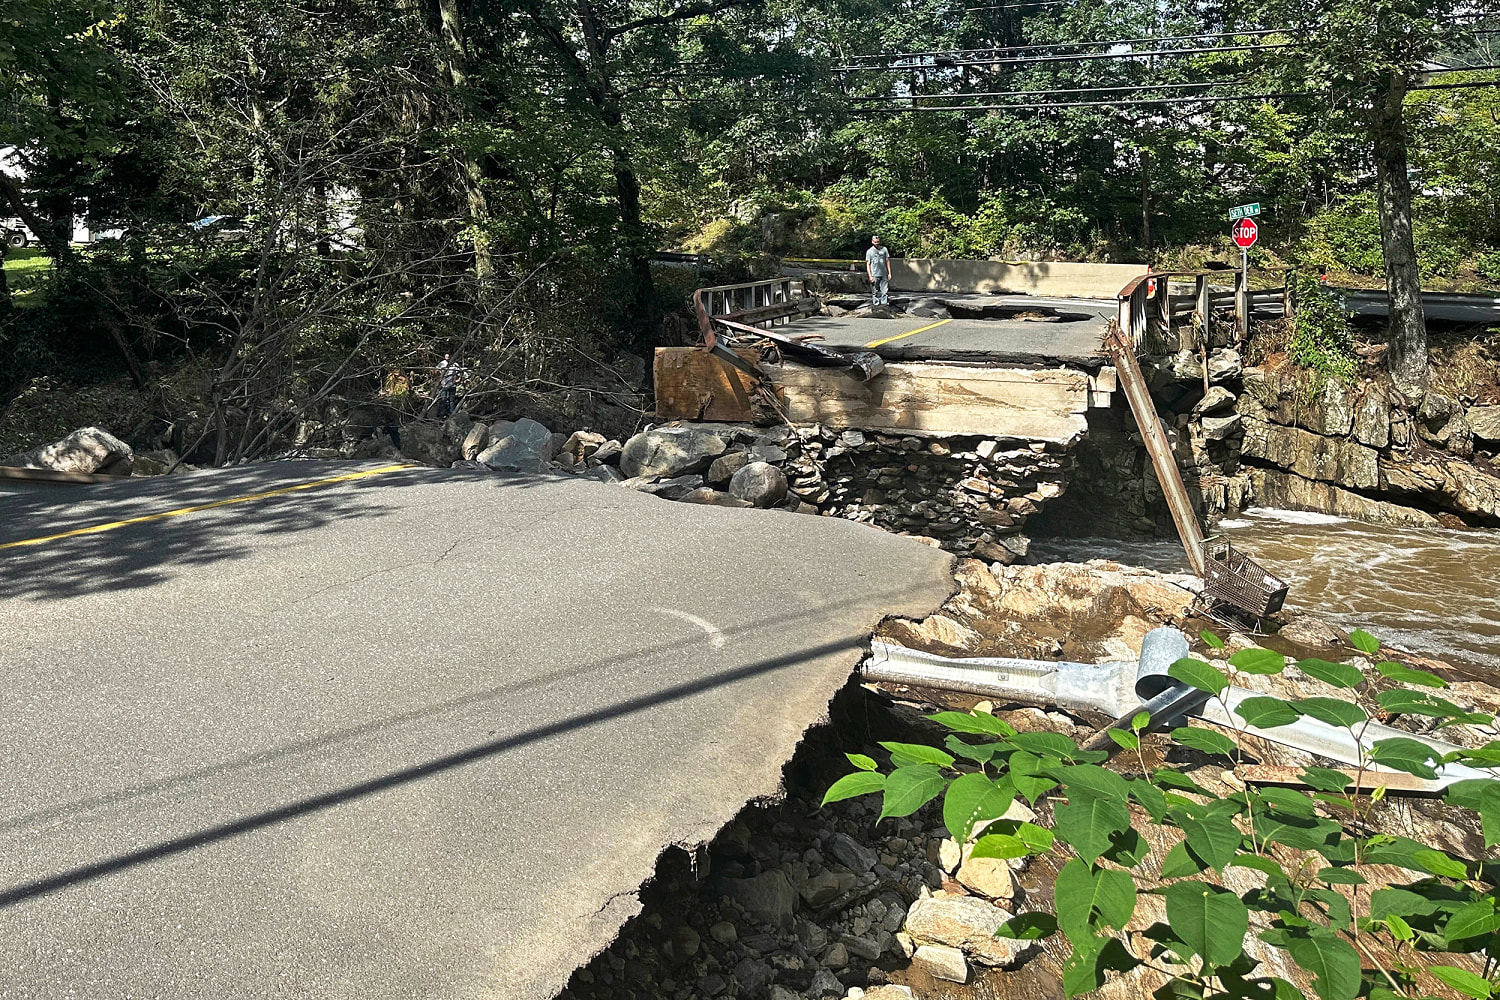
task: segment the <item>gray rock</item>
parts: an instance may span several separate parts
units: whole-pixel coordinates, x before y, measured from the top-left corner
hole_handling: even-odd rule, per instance
[[[709,467],[705,478],[710,483],[716,485],[723,485],[729,483],[734,474],[750,462],[750,456],[745,451],[737,451],[727,453],[714,460]]]
[[[879,859],[877,854],[845,833],[835,833],[823,847],[836,860],[856,873],[868,872],[878,863]]]
[[[1454,401],[1441,393],[1430,391],[1424,395],[1417,413],[1418,420],[1430,429],[1435,430],[1446,424],[1452,416],[1456,408]]]
[[[490,429],[488,425],[482,422],[474,422],[461,443],[461,453],[464,460],[476,460],[478,455],[490,445]]]
[[[717,942],[721,944],[733,943],[737,938],[737,930],[734,924],[728,921],[719,921],[709,928],[710,936]]]
[[[639,490],[670,500],[680,500],[704,486],[703,477],[698,475],[687,475],[659,481],[642,487]]]
[[[705,471],[715,458],[725,451],[726,445],[722,437],[691,427],[663,427],[635,435],[624,446],[621,457],[621,469],[630,477],[651,475],[670,477]]]
[[[815,998],[824,998],[843,997],[845,987],[836,976],[827,969],[821,968],[816,971],[806,992],[807,996]]]
[[[913,964],[922,969],[935,978],[962,984],[967,983],[969,975],[968,965],[960,949],[943,945],[923,945],[917,947],[912,957]]]
[[[735,965],[733,971],[733,979],[739,986],[741,996],[754,997],[767,988],[773,977],[772,967],[767,963],[748,958],[745,958]]]
[[[1349,390],[1338,380],[1327,380],[1321,392],[1311,405],[1298,415],[1298,423],[1314,433],[1327,436],[1340,437],[1348,436],[1352,428],[1355,414],[1355,406]]]
[[[1358,403],[1353,418],[1352,434],[1358,442],[1376,448],[1386,448],[1390,443],[1390,414],[1389,403],[1385,395],[1374,386],[1370,386]]]
[[[1,460],[0,465],[74,473],[131,475],[132,447],[98,426],[88,426],[74,431],[62,439]]]
[[[1379,485],[1378,453],[1373,449],[1348,440],[1323,437],[1298,428],[1288,427],[1244,418],[1243,455],[1249,458],[1258,458],[1309,479],[1333,483],[1355,489],[1373,489]]]
[[[1214,382],[1238,378],[1242,375],[1244,368],[1242,359],[1238,351],[1231,348],[1219,348],[1210,353],[1208,367],[1210,380]]]
[[[830,969],[841,969],[847,967],[849,960],[849,953],[847,947],[841,942],[836,942],[827,949],[822,958],[822,964]]]
[[[1486,442],[1500,442],[1500,405],[1471,407],[1467,412],[1467,420],[1473,437]]]
[[[749,449],[748,458],[751,462],[781,463],[787,460],[788,454],[784,449],[774,444],[761,442],[754,445]]]
[[[491,432],[492,444],[477,456],[477,460],[496,470],[534,471],[551,460],[554,445],[552,432],[543,425],[528,418],[523,418],[512,425],[504,437],[496,438],[494,428]]]
[[[445,447],[443,424],[436,421],[423,419],[400,425],[400,453],[410,460],[430,465],[449,466],[459,455],[448,455],[449,450],[456,452],[456,448]]]
[[[771,986],[767,996],[769,1000],[806,1000],[805,995],[778,984]]]
[[[839,939],[850,955],[859,957],[868,961],[874,961],[878,959],[884,950],[882,943],[869,937],[850,935],[844,935]]]
[[[588,459],[591,464],[602,464],[612,462],[617,462],[619,457],[622,453],[623,447],[619,441],[611,439],[599,447]]]
[[[178,462],[178,456],[170,448],[157,451],[143,451],[133,453],[131,475],[136,477],[163,475],[168,473]]]
[[[787,482],[785,474],[778,468],[765,462],[752,462],[734,474],[730,482],[730,493],[735,497],[749,502],[758,507],[769,508],[781,503],[787,496]]]
[[[1202,419],[1201,423],[1204,439],[1211,441],[1221,441],[1230,436],[1240,428],[1242,421],[1240,414],[1232,413],[1226,416],[1207,416]]]
[[[693,503],[731,508],[750,508],[754,505],[745,500],[741,500],[723,492],[706,487],[693,490],[678,498],[680,502]]]
[[[817,909],[829,904],[844,891],[835,873],[825,871],[807,879],[798,888],[799,893],[808,906]]]
[[[859,430],[855,429],[851,429],[840,432],[839,441],[844,447],[852,449],[860,447],[866,443],[865,435]]]
[[[1204,396],[1193,408],[1192,413],[1199,416],[1211,414],[1218,414],[1233,408],[1237,397],[1227,389],[1221,386],[1212,386]]]
[[[769,925],[790,927],[796,905],[797,893],[784,873],[776,869],[748,879],[725,879],[726,893],[741,905],[752,918]]]
[[[561,451],[565,443],[569,440],[569,436],[558,432],[551,432],[548,441],[539,451],[539,460],[548,462],[552,461]]]

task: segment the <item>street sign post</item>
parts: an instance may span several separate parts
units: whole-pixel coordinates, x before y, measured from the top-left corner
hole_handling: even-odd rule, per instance
[[[1251,217],[1241,217],[1234,222],[1231,232],[1233,241],[1242,251],[1242,269],[1236,301],[1240,336],[1242,340],[1248,337],[1249,321],[1248,249],[1256,243],[1258,238],[1258,226]]]
[[[1232,221],[1259,215],[1260,213],[1260,203],[1252,203],[1245,205],[1235,207],[1229,210],[1229,219]]]

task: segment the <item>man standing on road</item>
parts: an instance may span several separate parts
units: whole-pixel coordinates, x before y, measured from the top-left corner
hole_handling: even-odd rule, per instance
[[[889,279],[889,249],[883,245],[880,236],[874,236],[865,256],[867,269],[867,275],[871,283],[871,306],[888,305]]]
[[[456,410],[456,385],[461,372],[460,366],[451,360],[450,354],[445,354],[443,359],[436,367],[439,384],[437,416],[439,420],[444,420]]]

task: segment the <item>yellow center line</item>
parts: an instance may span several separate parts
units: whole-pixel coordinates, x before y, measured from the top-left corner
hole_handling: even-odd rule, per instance
[[[368,477],[414,467],[410,464],[396,464],[378,468],[237,497],[67,531],[55,534],[0,544],[0,550],[24,546],[36,545],[77,536],[100,533],[131,525],[199,512],[225,506]]]
[[[893,337],[875,341],[864,345],[867,348],[873,348],[924,332],[946,324],[953,320],[948,318]]]

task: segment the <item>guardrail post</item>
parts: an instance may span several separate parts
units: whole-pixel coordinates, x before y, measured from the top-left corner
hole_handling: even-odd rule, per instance
[[[1211,340],[1211,308],[1209,276],[1204,274],[1198,274],[1195,279],[1195,300],[1202,343],[1209,344]]]

